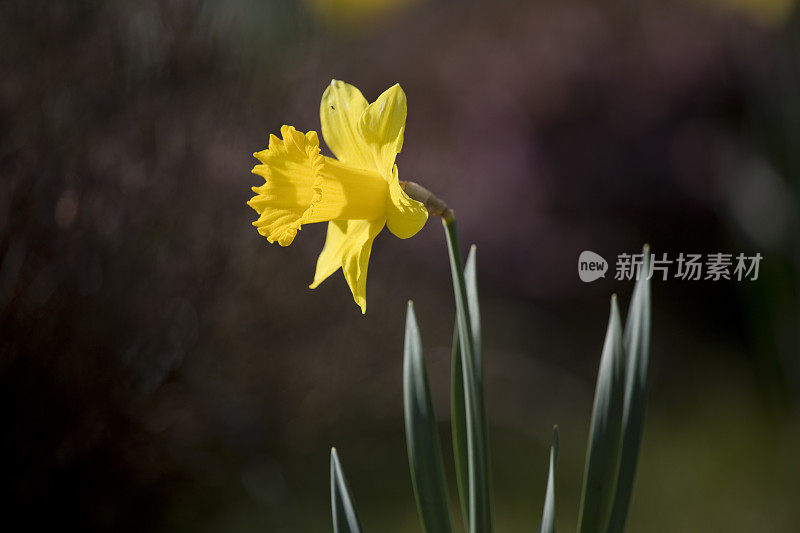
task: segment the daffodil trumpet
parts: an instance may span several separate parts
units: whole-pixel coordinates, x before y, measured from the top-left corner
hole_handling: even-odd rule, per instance
[[[303,133],[288,125],[281,127],[281,138],[270,135],[267,149],[253,154],[260,162],[251,172],[264,177],[264,184],[251,189],[256,193],[248,203],[260,216],[252,225],[271,243],[289,246],[303,225],[320,222],[328,222],[326,241],[317,261],[315,276],[310,286],[313,290],[340,268],[358,306],[366,313],[366,275],[373,240],[386,225],[390,232],[402,239],[409,238],[421,230],[430,214],[452,219],[452,211],[430,191],[412,182],[400,182],[395,158],[402,148],[407,112],[406,95],[398,84],[391,87],[370,104],[356,87],[334,79],[321,97],[320,116],[322,137],[336,158],[322,155],[317,132]]]

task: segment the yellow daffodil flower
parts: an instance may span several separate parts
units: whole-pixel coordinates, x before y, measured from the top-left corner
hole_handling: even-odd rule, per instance
[[[328,221],[326,242],[317,262],[315,277],[309,288],[315,288],[341,267],[356,303],[366,313],[366,275],[372,243],[385,224],[393,234],[402,239],[414,236],[424,225],[429,215],[424,205],[408,196],[400,185],[395,159],[402,147],[407,112],[406,97],[399,84],[391,87],[370,105],[357,88],[334,79],[321,97],[320,116],[322,135],[336,159],[321,155],[317,132],[302,133],[287,125],[281,128],[281,139],[270,134],[268,148],[253,155],[261,162],[251,171],[265,179],[264,185],[252,188],[256,195],[248,203],[260,216],[253,224],[270,243],[278,242],[282,246],[290,245],[303,224]]]

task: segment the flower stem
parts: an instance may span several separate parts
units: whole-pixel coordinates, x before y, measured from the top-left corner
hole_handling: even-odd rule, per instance
[[[461,477],[467,477],[466,495],[459,479],[459,487],[468,533],[491,533],[493,528],[487,427],[483,388],[483,373],[479,342],[473,336],[471,314],[477,314],[477,301],[473,310],[469,302],[464,269],[459,246],[454,211],[442,200],[423,186],[409,181],[400,181],[400,185],[410,198],[423,203],[429,214],[441,217],[446,236],[456,305],[456,338],[453,369],[460,369],[461,376],[453,376],[454,393],[463,403],[462,408],[464,427],[455,433],[465,432],[464,440],[456,444],[465,445],[466,457],[456,458],[458,468],[465,467],[459,461],[466,460],[467,472],[461,472]]]
[[[424,204],[429,214],[442,217],[446,223],[454,223],[455,219],[453,210],[448,207],[446,203],[426,188],[414,182],[408,181],[399,181],[400,184],[403,189],[411,198]]]
[[[456,308],[456,327],[458,338],[458,352],[454,352],[454,357],[460,357],[460,365],[454,364],[454,368],[461,367],[462,375],[463,394],[456,395],[463,400],[463,411],[465,420],[468,480],[466,519],[469,533],[492,533],[492,510],[487,425],[484,400],[482,360],[472,327],[471,313],[477,313],[477,304],[471,307],[459,246],[455,219],[452,211],[445,206],[445,212],[442,216],[451,268]]]

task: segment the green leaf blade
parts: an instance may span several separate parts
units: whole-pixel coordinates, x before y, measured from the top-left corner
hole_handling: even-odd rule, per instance
[[[557,465],[559,445],[559,441],[558,426],[554,426],[552,439],[551,443],[548,479],[542,518],[539,533],[555,533],[555,473]]]
[[[632,296],[624,333],[624,345],[627,356],[625,392],[622,421],[622,436],[616,493],[608,529],[608,533],[621,533],[624,529],[632,494],[644,422],[644,414],[649,356],[651,317],[650,284],[648,277],[650,261],[649,247],[645,246],[642,271]]]
[[[415,496],[422,526],[424,531],[434,533],[449,533],[451,529],[448,501],[442,456],[430,394],[427,374],[420,335],[414,311],[413,304],[409,302],[406,322],[404,356],[404,400],[406,435],[409,462]]]
[[[478,391],[482,393],[483,377],[482,340],[479,299],[477,281],[477,267],[476,263],[477,247],[473,244],[470,248],[464,268],[464,275],[467,303],[470,319],[470,323],[473,342],[473,352],[475,372],[480,386]]]
[[[616,487],[624,394],[624,385],[625,357],[620,319],[616,296],[613,296],[608,327],[599,369],[595,394],[582,492],[578,531],[582,533],[605,533],[610,518]]]
[[[361,533],[362,529],[360,521],[345,477],[339,461],[338,455],[335,448],[332,447],[330,468],[331,472],[331,494],[332,518],[334,529],[334,533]]]

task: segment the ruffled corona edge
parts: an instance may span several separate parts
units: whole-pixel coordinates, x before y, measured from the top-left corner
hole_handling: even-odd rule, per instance
[[[321,172],[325,164],[324,156],[320,153],[319,140],[316,132],[312,131],[304,134],[291,126],[284,125],[281,129],[282,139],[270,134],[268,149],[253,154],[262,164],[254,166],[252,172],[263,177],[266,182],[261,186],[251,188],[257,194],[247,202],[260,216],[253,224],[261,235],[265,236],[270,243],[278,242],[283,247],[291,244],[302,225],[313,219],[315,207],[323,200],[323,178]]]

